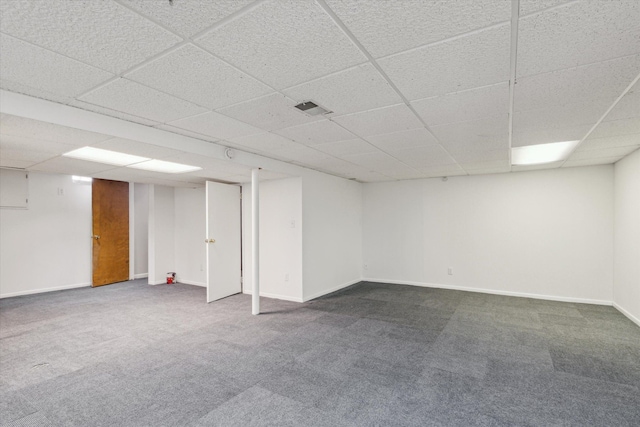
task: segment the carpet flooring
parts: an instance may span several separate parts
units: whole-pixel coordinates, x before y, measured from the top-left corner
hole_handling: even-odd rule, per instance
[[[262,315],[250,315],[250,295],[237,295],[206,305],[204,288],[179,284],[150,286],[139,280],[92,289],[85,288],[0,300],[0,424],[10,426],[550,426],[640,426],[640,328],[611,307],[556,302],[455,291],[363,282],[306,304],[262,298]]]

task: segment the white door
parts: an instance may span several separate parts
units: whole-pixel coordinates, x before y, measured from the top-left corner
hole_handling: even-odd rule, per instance
[[[207,265],[206,269],[207,285],[207,303],[241,292],[241,233],[240,188],[241,187],[206,181],[206,241]]]

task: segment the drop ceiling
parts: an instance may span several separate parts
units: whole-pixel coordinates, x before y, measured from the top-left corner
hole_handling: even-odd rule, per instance
[[[409,0],[399,1],[357,0],[229,0],[225,1],[169,0],[42,1],[16,0],[0,2],[0,88],[109,116],[339,176],[366,182],[505,172],[614,163],[640,147],[640,3],[636,0],[519,0]],[[173,148],[2,114],[0,130],[0,166],[180,186],[200,185],[206,178],[236,183],[248,180],[250,166],[196,154],[177,144]],[[62,158],[61,153],[86,145],[201,166],[204,170],[172,176]],[[548,165],[519,167],[510,165],[510,148],[566,140],[582,141],[567,160]],[[293,107],[309,99],[333,112],[312,118]],[[277,171],[265,172],[271,178],[287,176]]]

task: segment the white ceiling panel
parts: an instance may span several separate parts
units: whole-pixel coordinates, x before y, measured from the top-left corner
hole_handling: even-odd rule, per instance
[[[606,119],[598,125],[594,131],[590,134],[589,138],[602,138],[622,135],[639,134],[640,132],[640,117],[635,118],[615,120],[608,121]]]
[[[121,78],[79,98],[81,100],[93,104],[162,123],[169,122],[181,118],[205,112],[205,109],[196,105],[128,80]]]
[[[498,160],[478,161],[463,162],[459,163],[462,168],[469,172],[478,170],[499,169],[507,168],[507,172],[510,166],[508,156],[505,155],[503,159]]]
[[[298,101],[304,101],[311,100],[338,115],[368,110],[400,103],[402,99],[370,62],[350,69],[284,90],[285,94]]]
[[[168,123],[172,126],[188,130],[220,139],[230,139],[264,132],[263,130],[237,120],[215,112],[209,112],[207,113],[178,120]]]
[[[605,121],[617,120],[635,118],[640,118],[640,83],[636,83],[616,105],[609,114],[605,117]]]
[[[13,0],[0,2],[0,16],[3,32],[110,72],[119,73],[166,49],[179,42],[180,38],[148,20],[112,1],[47,1]]]
[[[255,152],[267,153],[275,151],[279,151],[287,149],[294,149],[298,147],[302,147],[300,144],[278,135],[268,132],[257,134],[229,139],[233,143],[250,149]]]
[[[522,129],[514,129],[512,141],[512,146],[515,147],[556,142],[581,140],[588,132],[593,125],[587,124],[585,125],[579,125],[556,128],[535,127]]]
[[[22,160],[13,159],[1,156],[0,157],[0,167],[25,169],[33,165],[34,163],[35,162]]]
[[[301,165],[313,165],[324,160],[329,156],[310,147],[298,144],[294,146],[282,149],[277,149],[271,152],[274,155],[278,157],[295,163]]]
[[[617,156],[615,157],[600,158],[582,159],[578,159],[574,160],[570,159],[566,161],[562,167],[564,168],[569,167],[577,167],[599,165],[612,164],[624,157],[625,156]]]
[[[367,136],[366,140],[384,151],[400,150],[404,149],[438,144],[437,139],[426,129],[423,127],[421,128],[376,135]]]
[[[111,138],[111,136],[100,134],[54,124],[11,115],[3,114],[0,119],[0,127],[2,135],[7,135],[22,136],[36,140],[49,141],[77,146],[91,145]]]
[[[159,125],[155,128],[164,130],[180,135],[187,136],[193,138],[198,139],[209,142],[218,142],[220,139],[216,138],[202,134],[165,124],[166,125]]]
[[[430,146],[417,147],[394,151],[388,153],[411,167],[418,169],[423,169],[430,166],[439,165],[454,164],[455,161],[441,146],[436,145]]]
[[[329,156],[323,159],[316,159],[313,164],[313,166],[315,169],[335,174],[346,177],[351,177],[354,173],[358,171],[363,172],[367,172],[368,170],[342,159],[337,158]]]
[[[405,130],[423,128],[423,124],[420,121],[406,105],[402,104],[359,113],[336,117],[335,116],[332,120],[349,130],[356,135],[362,137],[366,137],[372,135],[382,134]]]
[[[105,171],[117,168],[116,166],[93,162],[86,161],[65,157],[57,157],[29,167],[29,170],[70,175],[77,175],[86,176]]]
[[[265,2],[250,12],[199,39],[198,43],[206,49],[259,79],[279,89],[289,87],[366,61],[365,57],[316,2],[309,0],[276,0]]]
[[[640,54],[627,57],[546,73],[519,79],[515,89],[515,98],[514,105],[516,111],[530,110],[568,103],[586,103],[599,99],[606,99],[608,106],[619,96],[640,72]]]
[[[3,133],[4,129],[0,129],[0,148],[5,150],[18,151],[22,150],[30,152],[36,152],[44,154],[49,158],[78,148],[78,146],[64,143],[33,138],[21,135],[12,135]]]
[[[374,57],[380,57],[442,40],[503,21],[509,21],[511,14],[511,2],[490,0],[461,0],[451,1],[429,0],[391,1],[379,1],[367,2],[360,0],[328,0],[327,3],[350,30]]]
[[[391,178],[395,180],[405,180],[426,178],[429,176],[424,172],[419,171],[412,168],[407,167],[404,169],[400,169],[383,172]]]
[[[281,129],[273,132],[300,143],[311,146],[314,145],[340,141],[354,139],[355,135],[330,120],[322,120],[297,126]]]
[[[408,166],[391,156],[380,151],[375,151],[377,152],[362,153],[344,156],[344,159],[352,163],[377,171],[392,170],[398,168],[403,169]]]
[[[160,175],[145,171],[140,171],[138,172],[130,168],[119,168],[113,170],[92,174],[93,178],[114,180],[159,185],[171,187],[194,188],[203,186],[205,179],[200,177],[191,177],[192,181],[187,181],[176,178],[175,174],[170,174]]]
[[[631,134],[600,138],[594,138],[590,137],[581,143],[576,150],[577,151],[623,147],[640,145],[640,133],[635,134]]]
[[[476,120],[490,116],[509,115],[509,86],[507,82],[498,84],[445,95],[415,101],[411,102],[415,109],[429,126]]]
[[[366,141],[359,139],[353,139],[349,140],[315,145],[312,147],[315,149],[330,155],[340,157],[347,155],[378,151],[378,149]]]
[[[509,80],[510,60],[510,24],[497,27],[445,42],[385,58],[378,61],[380,65],[408,100],[414,100],[503,82]]]
[[[519,0],[520,6],[520,16],[523,17],[529,14],[560,5],[575,0]]]
[[[457,162],[461,164],[465,164],[481,162],[500,161],[508,161],[509,152],[508,149],[496,150],[475,150],[471,149],[469,150],[452,151],[450,153]]]
[[[292,100],[278,93],[217,110],[223,114],[229,116],[267,131],[275,130],[311,122],[321,120],[321,116],[310,117],[295,108],[296,103]]]
[[[113,74],[41,48],[5,35],[0,35],[0,48],[2,52],[2,61],[0,61],[0,74],[3,79],[15,82],[37,89],[69,97],[74,97],[111,78]]]
[[[154,126],[159,124],[159,122],[147,119],[119,111],[116,111],[112,109],[99,106],[82,101],[77,100],[73,100],[67,105],[74,107],[84,110],[94,112],[128,121],[145,125],[150,126]]]
[[[466,175],[467,173],[456,164],[450,164],[446,165],[438,165],[427,167],[419,171],[424,173],[430,177],[434,177],[457,176]]]
[[[630,146],[624,146],[607,148],[595,149],[591,149],[577,150],[570,156],[569,160],[571,161],[589,159],[608,158],[619,157],[623,157],[639,148],[640,146],[640,141],[638,144]]]
[[[11,161],[25,166],[12,166],[15,167],[28,167],[52,158],[57,155],[38,151],[33,151],[25,149],[6,149],[0,145],[0,158],[4,161],[3,164],[8,163]]]
[[[213,109],[226,106],[243,101],[259,97],[274,91],[268,87],[192,44],[188,44],[124,76],[125,77],[185,100]]]
[[[469,175],[480,175],[489,174],[506,173],[510,172],[510,168],[507,166],[499,166],[497,167],[493,167],[469,170],[467,171]]]
[[[93,145],[94,147],[133,155],[155,159],[174,158],[182,153],[182,151],[127,139],[119,138],[114,138]]]
[[[508,149],[508,116],[493,117],[485,118],[478,120],[430,127],[432,131],[446,149],[452,152],[458,152],[467,150],[472,151],[482,151]]]
[[[640,3],[636,0],[619,0],[615,1],[589,1],[575,2],[521,19],[519,24],[517,76],[526,76],[640,53]]]
[[[7,80],[0,78],[0,88],[9,91],[55,102],[62,104],[67,104],[73,100],[72,98],[35,88],[16,82]]]
[[[175,1],[172,5],[168,1],[148,0],[126,0],[126,4],[163,25],[169,28],[173,31],[185,37],[190,37],[214,25],[228,16],[249,4],[255,0],[226,0],[204,1]]]

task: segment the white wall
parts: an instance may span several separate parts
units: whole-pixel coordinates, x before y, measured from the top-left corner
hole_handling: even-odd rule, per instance
[[[362,275],[362,184],[320,173],[310,172],[303,176],[303,239],[303,299],[306,301],[360,281]]]
[[[134,210],[133,208],[134,233],[133,239],[134,245],[134,278],[148,277],[148,239],[149,199],[149,184],[134,183]]]
[[[302,302],[302,178],[289,178],[260,182],[260,295]],[[252,280],[252,267],[251,244],[252,223],[251,184],[243,184],[242,213],[243,245],[243,291],[251,294]]]
[[[615,204],[614,243],[614,277],[613,296],[614,306],[640,325],[640,149],[636,151],[616,163],[614,167]]]
[[[175,219],[174,238],[175,244],[174,248],[175,266],[178,282],[206,287],[206,245],[204,241],[206,234],[205,222],[206,218],[205,201],[205,188],[175,188]]]
[[[149,244],[148,251],[149,272],[148,281],[149,284],[157,284],[166,283],[166,273],[175,271],[174,246],[175,241],[174,234],[175,219],[174,204],[174,188],[157,185],[149,185],[149,216],[148,227],[149,225],[148,240]]]
[[[600,166],[450,178],[445,182],[439,179],[433,179],[364,185],[364,246],[365,279],[447,287],[575,301],[608,303],[612,300],[613,274],[613,166]],[[453,275],[448,275],[447,268],[452,268]]]
[[[91,237],[92,232],[91,201],[91,186],[86,184],[74,184],[69,176],[30,172],[29,177],[29,210],[0,209],[0,298],[9,296],[91,285]]]

